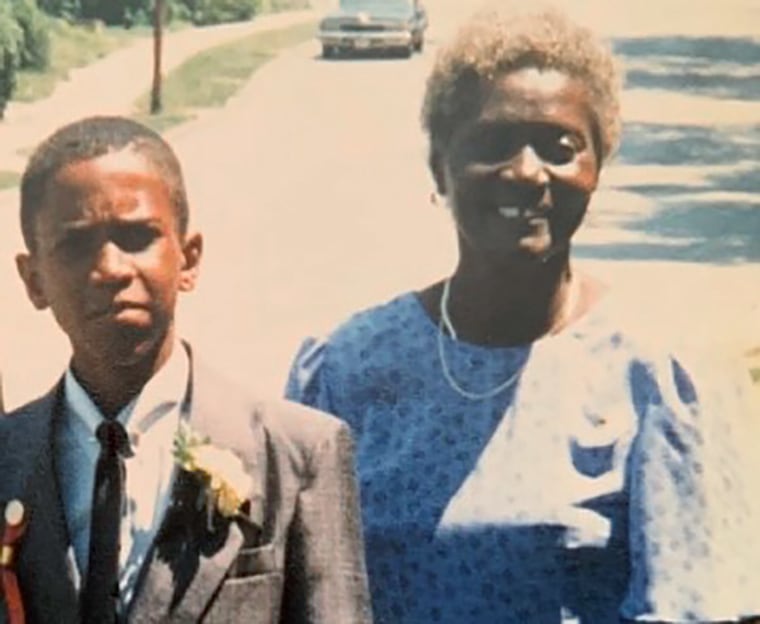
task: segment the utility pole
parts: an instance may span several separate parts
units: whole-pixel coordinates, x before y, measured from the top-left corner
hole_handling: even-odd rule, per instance
[[[153,57],[153,80],[152,85],[150,110],[151,114],[157,114],[161,112],[162,108],[162,49],[163,29],[164,7],[164,0],[154,0],[153,29],[154,52]]]

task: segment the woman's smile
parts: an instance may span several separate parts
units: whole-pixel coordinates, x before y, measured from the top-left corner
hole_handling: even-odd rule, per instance
[[[485,98],[480,112],[456,131],[444,156],[445,189],[454,212],[464,253],[466,249],[478,250],[477,257],[490,263],[501,263],[517,256],[531,256],[543,261],[547,253],[568,248],[573,235],[582,222],[590,196],[598,180],[598,157],[594,149],[592,124],[588,112],[590,104],[586,93],[577,79],[555,72],[523,69],[511,72],[496,80]]]

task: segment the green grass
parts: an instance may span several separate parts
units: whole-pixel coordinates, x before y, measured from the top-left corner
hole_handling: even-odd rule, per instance
[[[276,56],[279,51],[314,37],[315,24],[307,23],[277,30],[253,34],[203,51],[189,59],[166,76],[163,83],[163,112],[155,116],[149,116],[150,93],[145,93],[135,104],[137,118],[163,130],[193,117],[195,111],[206,108],[221,107],[244,85],[258,68]]]
[[[191,112],[163,112],[156,115],[151,115],[148,113],[140,113],[132,116],[133,118],[151,128],[157,132],[161,133],[174,126],[190,121],[197,116]]]
[[[5,189],[16,187],[20,183],[21,175],[14,171],[0,170],[0,190]]]
[[[66,79],[72,69],[87,65],[128,44],[139,38],[150,36],[150,29],[144,27],[129,29],[105,27],[95,29],[82,25],[72,25],[63,20],[51,18],[51,51],[49,68],[43,71],[22,70],[18,74],[18,83],[13,96],[14,100],[27,102],[44,98],[50,95],[59,81]]]
[[[747,352],[747,356],[749,361],[749,365],[750,373],[754,382],[760,385],[760,346],[751,349]]]

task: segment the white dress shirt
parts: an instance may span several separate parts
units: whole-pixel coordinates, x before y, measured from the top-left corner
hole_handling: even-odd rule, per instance
[[[182,404],[185,398],[189,375],[189,361],[187,353],[181,343],[176,343],[168,360],[137,396],[116,417],[126,427],[133,455],[125,460],[126,470],[125,504],[122,512],[119,573],[120,598],[119,605],[122,612],[130,604],[140,571],[167,509],[174,472],[173,441],[180,422]],[[68,531],[80,578],[86,575],[90,536],[91,506],[95,467],[101,447],[94,433],[104,417],[69,368],[64,379],[64,409],[56,437],[57,470]]]

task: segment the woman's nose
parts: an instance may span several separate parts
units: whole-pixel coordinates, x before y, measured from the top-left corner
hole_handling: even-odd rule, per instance
[[[112,241],[106,241],[100,249],[95,260],[92,273],[92,278],[94,282],[104,284],[119,282],[132,278],[133,268],[127,254],[116,244]]]
[[[549,178],[545,163],[530,144],[526,144],[508,161],[504,165],[501,171],[501,175],[505,180],[529,183],[542,186],[548,184]]]

